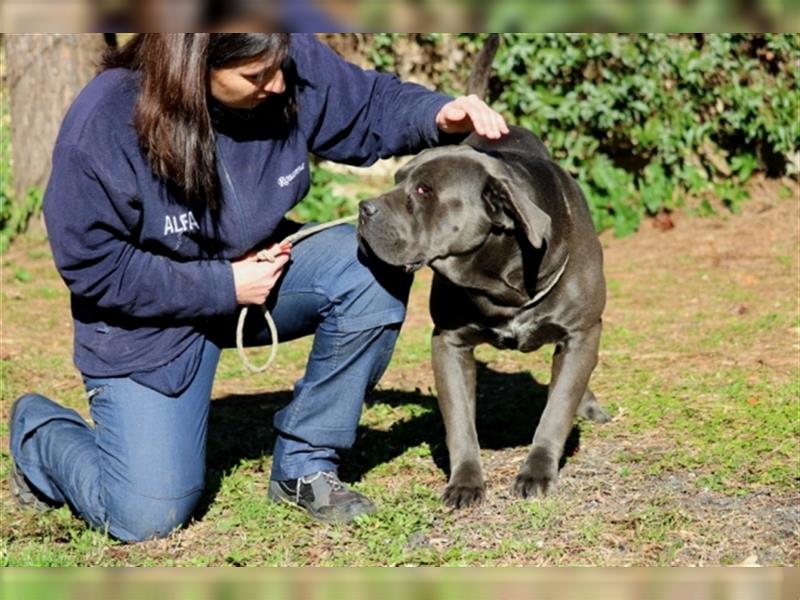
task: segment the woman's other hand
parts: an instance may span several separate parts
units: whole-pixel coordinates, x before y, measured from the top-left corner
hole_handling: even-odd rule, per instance
[[[491,108],[476,95],[458,97],[443,106],[437,114],[435,119],[438,128],[445,133],[464,133],[474,131],[481,136],[491,139],[497,139],[510,131],[503,117]]]

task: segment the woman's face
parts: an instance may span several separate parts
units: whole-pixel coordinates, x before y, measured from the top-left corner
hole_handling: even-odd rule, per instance
[[[213,97],[219,102],[228,107],[238,109],[252,109],[273,94],[282,94],[286,88],[283,73],[279,65],[274,65],[270,62],[262,58],[247,58],[229,63],[222,67],[210,69],[210,90]]]

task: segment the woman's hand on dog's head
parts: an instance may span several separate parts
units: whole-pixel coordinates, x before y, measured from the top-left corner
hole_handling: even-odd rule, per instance
[[[489,139],[497,139],[510,131],[503,117],[495,111],[476,95],[469,95],[456,98],[442,107],[436,116],[436,125],[443,133],[465,133],[473,131],[480,135]]]

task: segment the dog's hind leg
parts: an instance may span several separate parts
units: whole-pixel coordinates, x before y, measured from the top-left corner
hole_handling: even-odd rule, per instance
[[[593,392],[588,387],[582,398],[577,410],[577,416],[599,423],[608,423],[611,419],[610,415],[602,408]]]

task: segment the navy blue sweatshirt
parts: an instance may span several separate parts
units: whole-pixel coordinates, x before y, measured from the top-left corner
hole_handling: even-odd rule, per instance
[[[312,36],[295,34],[291,39],[290,53],[297,105],[296,124],[282,136],[246,135],[259,129],[258,121],[236,124],[237,117],[215,110],[217,166],[222,188],[221,207],[215,217],[176,201],[165,181],[154,176],[140,148],[131,120],[139,89],[139,74],[125,69],[110,69],[95,77],[77,97],[65,117],[54,149],[52,170],[44,200],[44,214],[56,266],[70,290],[75,339],[74,362],[83,374],[97,378],[145,373],[177,359],[191,372],[199,359],[204,329],[213,319],[234,314],[237,309],[231,261],[264,244],[288,210],[304,197],[309,187],[308,153],[339,162],[366,166],[383,157],[415,152],[441,141],[434,116],[450,98],[388,75],[363,70],[346,62]],[[187,378],[182,376],[170,391],[181,389]]]

